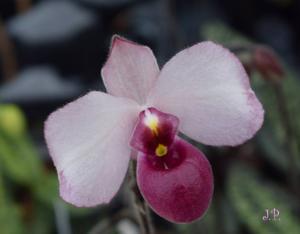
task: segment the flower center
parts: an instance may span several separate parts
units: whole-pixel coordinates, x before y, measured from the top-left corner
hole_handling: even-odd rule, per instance
[[[155,150],[155,155],[159,157],[162,157],[166,155],[168,151],[168,150],[167,146],[166,146],[162,144],[158,144],[158,145]]]
[[[148,108],[140,113],[138,120],[131,139],[130,144],[133,148],[148,155],[159,157],[159,158],[164,157],[169,154],[169,149],[172,145],[174,141],[175,136],[177,132],[179,121],[177,117],[157,110],[154,108]]]

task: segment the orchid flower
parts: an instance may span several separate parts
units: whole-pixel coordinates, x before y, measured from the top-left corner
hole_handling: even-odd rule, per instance
[[[208,208],[213,194],[213,174],[209,162],[201,151],[177,135],[180,132],[201,143],[213,146],[234,146],[240,144],[253,137],[263,123],[264,111],[261,104],[250,87],[248,76],[240,62],[230,51],[212,42],[201,42],[178,53],[160,69],[150,48],[135,43],[114,35],[108,59],[101,72],[107,92],[93,91],[59,109],[50,115],[45,124],[45,136],[50,154],[57,170],[60,187],[60,196],[66,201],[79,207],[89,207],[110,202],[119,189],[125,177],[130,159],[137,160],[137,184],[144,199],[157,214],[171,222],[182,223],[190,222],[202,216]],[[131,157],[133,151],[138,153],[136,157]]]

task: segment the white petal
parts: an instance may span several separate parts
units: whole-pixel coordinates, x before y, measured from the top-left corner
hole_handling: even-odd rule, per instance
[[[50,154],[56,167],[59,176],[60,188],[60,194],[64,200],[78,206],[92,206],[103,203],[108,203],[117,192],[123,180],[127,170],[131,150],[128,143],[140,108],[132,101],[128,99],[114,97],[104,93],[98,92],[91,92],[86,95],[73,102],[68,104],[50,115],[45,125],[45,135]]]
[[[182,51],[173,57],[163,68],[159,76],[155,86],[151,91],[148,98],[148,106],[154,106],[160,110],[177,116],[180,120],[179,128],[183,133],[200,142],[211,145],[236,145],[242,143],[252,137],[255,133],[262,125],[264,112],[260,103],[251,89],[247,74],[238,59],[230,52],[226,49],[211,42],[202,42]]]

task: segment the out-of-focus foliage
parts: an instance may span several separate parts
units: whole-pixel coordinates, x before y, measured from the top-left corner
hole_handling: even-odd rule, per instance
[[[7,193],[6,188],[4,185],[3,176],[0,172],[0,227],[1,233],[9,233],[14,234],[23,233],[23,229],[24,227],[21,220],[22,219],[20,207],[16,206],[18,205],[14,203],[13,202]]]
[[[289,233],[300,233],[299,221],[297,217],[293,214],[292,209],[299,209],[295,200],[295,198],[291,198],[285,191],[283,191],[272,183],[262,180],[257,172],[243,164],[235,164],[231,168],[227,186],[227,194],[234,207],[240,222],[247,226],[252,233],[259,234],[266,234],[270,233],[274,234]],[[275,219],[269,214],[270,220],[266,221],[263,221],[262,217],[267,214],[264,213],[267,208],[270,211],[275,208],[278,210],[280,215],[280,219],[273,220]]]
[[[206,40],[210,40],[221,44],[225,46],[233,46],[231,45],[238,46],[243,46],[248,45],[252,43],[252,41],[234,30],[231,29],[227,26],[221,22],[217,21],[213,22],[206,23],[202,28],[201,26],[200,32],[201,36],[202,34]]]
[[[23,115],[20,109],[15,106],[0,105],[1,110],[0,114],[1,122],[0,127],[1,131],[0,146],[1,157],[1,161],[3,165],[5,173],[14,181],[23,184],[30,185],[37,184],[41,178],[42,172],[42,162],[40,161],[36,150],[30,141],[25,131],[25,120]]]
[[[0,122],[3,133],[16,137],[23,135],[25,133],[26,127],[25,118],[23,114],[20,109],[16,106],[11,104],[5,104],[7,105],[2,104],[0,110]]]
[[[26,121],[22,112],[17,106],[1,104],[0,107],[0,182],[0,221],[1,233],[16,234],[25,232],[25,226],[27,226],[30,233],[49,233],[53,222],[51,207],[53,203],[57,198],[57,179],[54,173],[45,170],[38,152],[32,141],[28,135],[26,127]],[[17,186],[22,186],[25,190],[20,192]],[[16,196],[19,192],[22,200],[18,201],[14,199],[21,199]],[[6,183],[4,183],[2,178],[7,178]]]
[[[288,153],[284,149],[284,143],[286,139],[286,136],[278,108],[276,97],[270,84],[262,81],[257,73],[253,78],[253,83],[258,92],[263,103],[266,111],[264,127],[259,136],[260,145],[264,152],[264,154],[269,160],[272,163],[283,170],[288,171],[288,159],[289,161]],[[288,70],[288,72],[282,84],[285,99],[288,100],[286,103],[294,134],[292,153],[297,156],[296,165],[300,170],[300,156],[299,152],[300,144],[300,109],[299,111],[300,101],[299,91],[300,83],[295,77],[292,72]]]

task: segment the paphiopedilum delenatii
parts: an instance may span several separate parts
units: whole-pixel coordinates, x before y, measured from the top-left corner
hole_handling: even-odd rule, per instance
[[[202,143],[217,146],[241,144],[252,137],[262,125],[264,113],[263,109],[250,86],[248,76],[238,59],[226,49],[211,42],[199,43],[178,53],[160,71],[153,53],[148,47],[139,45],[118,36],[114,36],[109,57],[102,70],[102,77],[108,93],[93,91],[51,114],[45,124],[45,135],[50,154],[58,172],[60,187],[60,194],[63,199],[77,206],[93,206],[109,202],[118,190],[125,176],[132,151],[137,151],[137,167],[137,182],[142,195],[157,214],[171,221],[180,223],[192,221],[202,216],[209,206],[213,191],[213,177],[210,165],[202,152],[189,143],[177,136],[177,130]]]

